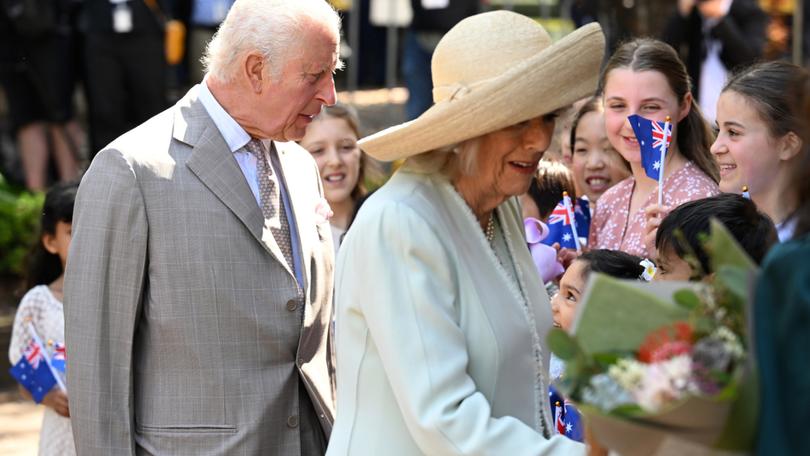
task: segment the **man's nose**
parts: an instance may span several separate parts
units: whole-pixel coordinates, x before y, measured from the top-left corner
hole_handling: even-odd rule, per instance
[[[328,78],[325,78],[326,80],[319,94],[321,99],[326,105],[331,106],[335,104],[337,100],[336,96],[336,92],[334,80],[333,76],[330,74]]]

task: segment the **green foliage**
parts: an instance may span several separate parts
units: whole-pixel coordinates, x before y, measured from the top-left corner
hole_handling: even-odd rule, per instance
[[[44,194],[39,193],[35,194],[12,188],[0,174],[0,275],[12,275],[21,276],[23,273],[25,258],[30,248],[36,240],[42,205],[44,200]]]

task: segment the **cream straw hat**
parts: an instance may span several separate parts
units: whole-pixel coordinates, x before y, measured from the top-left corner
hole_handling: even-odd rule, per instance
[[[384,130],[361,140],[360,147],[367,153],[380,160],[389,161],[404,158],[472,138],[552,112],[594,92],[604,51],[604,37],[598,24],[587,24],[553,44],[549,35],[540,25],[528,17],[508,11],[494,11],[471,16],[458,23],[438,43],[432,58],[433,95],[434,105],[417,119]]]

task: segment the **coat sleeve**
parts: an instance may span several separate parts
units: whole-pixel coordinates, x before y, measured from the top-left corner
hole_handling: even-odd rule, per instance
[[[67,261],[65,285],[65,328],[68,351],[68,388],[70,392],[71,418],[77,454],[88,455],[135,454],[132,381],[133,363],[133,344],[143,297],[147,252],[148,230],[144,204],[133,168],[116,150],[105,150],[98,155],[82,181],[76,199],[73,222],[73,236]]]
[[[459,322],[458,279],[450,253],[427,221],[404,203],[390,203],[373,215],[374,223],[364,223],[352,238],[338,268],[338,300],[349,299],[358,303],[409,432],[424,454],[439,455],[507,455],[584,454],[584,446],[560,436],[549,439],[518,419],[509,416],[493,417],[490,405],[467,372],[469,361],[464,334]]]

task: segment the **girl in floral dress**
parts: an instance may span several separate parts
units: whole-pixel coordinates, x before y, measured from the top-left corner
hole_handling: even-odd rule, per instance
[[[655,256],[654,241],[656,228],[667,212],[686,202],[718,194],[718,170],[710,151],[712,134],[689,90],[689,78],[685,67],[671,47],[660,41],[649,39],[637,39],[620,46],[608,62],[600,82],[603,97],[607,137],[615,150],[630,163],[632,175],[606,191],[599,199],[599,205],[593,217],[589,244],[590,248],[619,250],[638,256],[651,258]],[[657,182],[647,176],[641,164],[640,147],[627,117],[633,114],[661,122],[670,116],[673,127],[673,137],[665,162],[662,207],[656,204]]]
[[[23,298],[16,313],[9,352],[9,357],[12,365],[19,361],[32,338],[29,321],[39,336],[49,356],[53,357],[59,347],[64,347],[64,318],[62,301],[63,273],[71,237],[71,223],[77,184],[58,184],[50,190],[46,196],[42,214],[40,241],[35,248],[30,259],[27,283],[29,290]],[[55,386],[42,400],[45,407],[39,442],[39,455],[69,456],[76,455],[71,428],[67,393]],[[28,392],[21,387],[23,395],[30,398]]]

